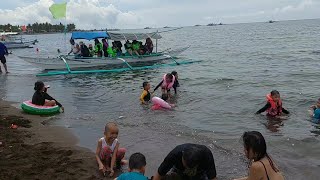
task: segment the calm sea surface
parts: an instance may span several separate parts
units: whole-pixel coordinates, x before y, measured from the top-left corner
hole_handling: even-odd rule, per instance
[[[97,139],[103,135],[103,128],[106,122],[113,120],[119,123],[121,145],[127,147],[129,154],[140,151],[146,154],[149,167],[147,175],[152,175],[163,158],[175,145],[187,142],[201,143],[211,147],[214,154],[219,179],[229,179],[246,174],[246,160],[243,155],[243,149],[240,138],[244,131],[255,130],[262,132],[268,143],[268,150],[288,179],[318,179],[320,167],[320,129],[309,121],[307,110],[320,96],[320,81],[318,76],[320,67],[320,20],[276,22],[272,24],[264,23],[239,24],[209,27],[187,27],[174,31],[162,33],[163,38],[158,42],[159,50],[188,46],[192,46],[180,56],[180,60],[202,60],[201,63],[134,72],[128,72],[113,74],[101,74],[40,77],[34,75],[43,71],[16,57],[20,55],[31,56],[57,56],[57,48],[67,52],[70,46],[64,43],[70,38],[70,34],[58,34],[23,36],[26,40],[38,39],[39,43],[31,49],[14,50],[12,55],[7,58],[10,74],[0,76],[0,97],[6,100],[19,103],[32,97],[34,81],[41,80],[51,86],[49,93],[61,102],[65,106],[66,112],[46,120],[48,124],[66,126],[79,137],[79,145],[95,150]],[[176,108],[171,111],[151,111],[149,107],[140,106],[139,97],[142,90],[141,86],[143,81],[150,81],[154,88],[165,73],[170,72],[175,69],[179,74],[180,85],[178,95],[173,98]],[[284,106],[292,113],[285,121],[271,121],[262,115],[253,115],[257,110],[265,105],[265,95],[275,89],[280,91]],[[39,48],[40,52],[36,52],[35,47]]]

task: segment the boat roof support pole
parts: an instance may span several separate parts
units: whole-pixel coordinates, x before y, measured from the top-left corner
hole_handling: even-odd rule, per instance
[[[156,39],[156,54],[158,52],[157,49],[158,43],[158,39]],[[158,33],[158,29],[156,33],[157,35]]]

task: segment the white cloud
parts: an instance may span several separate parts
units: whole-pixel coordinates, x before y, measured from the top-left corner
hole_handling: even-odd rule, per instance
[[[75,23],[77,27],[82,29],[119,28],[137,28],[142,26],[142,18],[133,12],[123,12],[116,8],[114,5],[110,4],[105,0],[69,0],[67,7],[67,23]],[[49,7],[55,2],[52,0],[39,0],[39,1],[24,7],[18,7],[13,10],[0,10],[0,16],[2,17],[0,20],[0,24],[4,24],[9,23],[19,25],[30,23],[39,22],[47,22],[54,23],[65,22],[65,19],[54,20],[49,11]]]
[[[313,0],[304,0],[299,3],[300,4],[294,5],[289,5],[281,8],[277,8],[275,9],[275,13],[284,13],[296,11],[302,11],[306,10],[306,9],[314,4]],[[319,10],[320,12],[320,9]]]

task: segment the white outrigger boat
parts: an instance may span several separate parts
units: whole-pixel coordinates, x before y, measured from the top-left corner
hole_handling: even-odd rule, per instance
[[[180,54],[184,51],[190,47],[186,47],[173,50],[168,50],[160,52],[157,52],[157,40],[161,38],[161,36],[158,32],[152,33],[109,33],[102,31],[99,32],[95,31],[91,32],[73,32],[71,39],[83,39],[90,40],[98,38],[105,38],[111,40],[117,41],[136,40],[140,40],[148,38],[148,37],[156,40],[156,47],[155,45],[156,52],[146,55],[142,55],[138,56],[134,55],[126,55],[115,57],[78,57],[66,55],[62,55],[58,57],[52,57],[54,58],[46,57],[32,57],[20,56],[18,57],[28,62],[45,70],[60,70],[67,69],[67,71],[50,71],[46,73],[38,74],[38,76],[45,76],[67,74],[96,73],[111,72],[120,72],[130,70],[136,70],[156,68],[163,66],[158,64],[154,65],[135,67],[130,66],[137,63],[158,63],[164,60],[173,60],[175,65],[192,63],[196,61],[188,62],[177,62],[174,57]],[[93,70],[78,70],[84,68],[88,68],[97,67],[99,66],[107,67],[103,69]],[[117,65],[125,65],[125,68],[121,68],[113,69]],[[164,64],[164,66],[171,65],[173,64]]]
[[[1,41],[5,46],[6,44],[7,49],[11,49],[28,48],[32,48],[32,45],[36,45],[34,44],[38,42],[37,40],[36,40],[24,42],[23,41],[22,37],[20,38],[16,38],[10,35],[16,35],[14,34],[7,34],[7,36],[3,35],[1,37]]]

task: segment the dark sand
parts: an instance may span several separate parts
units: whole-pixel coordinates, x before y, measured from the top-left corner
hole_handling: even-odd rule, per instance
[[[26,115],[20,110],[13,107],[8,103],[0,100],[0,179],[42,179],[104,179],[97,170],[94,153],[88,149],[82,148],[76,146],[77,140],[68,130],[61,127],[43,126],[42,121],[47,118],[36,116]],[[17,129],[10,129],[11,124],[19,125]]]

